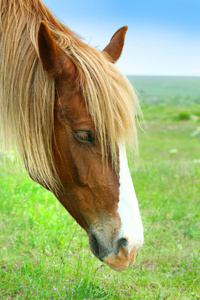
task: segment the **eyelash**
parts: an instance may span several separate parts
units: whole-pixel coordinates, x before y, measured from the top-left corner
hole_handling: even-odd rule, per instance
[[[74,131],[74,133],[76,137],[79,141],[83,143],[87,143],[94,144],[94,134],[90,131]]]

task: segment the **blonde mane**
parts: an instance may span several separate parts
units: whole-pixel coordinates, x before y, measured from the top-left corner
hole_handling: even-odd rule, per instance
[[[49,28],[55,40],[71,59],[79,70],[79,82],[86,104],[95,124],[95,128],[101,142],[102,152],[105,158],[110,151],[114,163],[117,157],[116,151],[118,143],[133,142],[134,148],[137,149],[137,133],[134,114],[139,110],[138,100],[131,85],[126,77],[120,73],[114,65],[108,61],[104,53],[84,43],[69,29],[56,19],[50,10],[39,0],[0,0],[0,124],[1,142],[8,149],[12,147],[17,150],[30,176],[36,181],[54,191],[59,188],[60,184],[55,165],[52,148],[52,141],[54,133],[55,80],[47,75],[39,58],[37,36],[40,23],[43,19]]]

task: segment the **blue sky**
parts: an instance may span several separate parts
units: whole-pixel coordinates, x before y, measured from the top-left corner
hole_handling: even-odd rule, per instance
[[[86,42],[101,49],[105,47],[116,30],[127,24],[129,28],[126,37],[125,47],[121,58],[117,63],[118,68],[124,73],[128,75],[132,74],[139,75],[171,75],[194,76],[200,76],[200,0],[122,0],[101,0],[97,1],[93,0],[42,0],[63,23],[84,38]]]

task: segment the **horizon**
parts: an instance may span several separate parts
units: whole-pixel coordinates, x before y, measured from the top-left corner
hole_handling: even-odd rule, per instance
[[[72,30],[84,38],[85,42],[102,50],[108,43],[113,34],[121,27],[127,25],[129,28],[126,35],[125,44],[122,55],[116,65],[125,75],[148,76],[173,76],[200,77],[200,1],[196,0],[153,0],[150,2],[147,0],[136,1],[132,0],[125,0],[123,2],[116,0],[93,2],[89,0],[82,1],[78,0],[75,2],[71,0],[66,1],[62,0],[42,0],[50,8],[57,18]]]
[[[128,77],[132,76],[135,77],[182,77],[180,78],[185,77],[187,77],[192,78],[192,77],[196,78],[200,77],[200,75],[180,75],[172,74],[174,75],[162,74],[164,75],[156,74],[158,75],[154,74],[153,75],[151,74],[124,74]]]

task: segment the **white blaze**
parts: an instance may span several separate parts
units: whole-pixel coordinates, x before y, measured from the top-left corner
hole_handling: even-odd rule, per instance
[[[119,147],[119,162],[120,168],[119,172],[120,180],[120,192],[119,197],[118,212],[120,216],[122,225],[120,236],[127,239],[129,243],[129,248],[130,252],[133,247],[138,248],[142,246],[144,240],[143,233],[143,228],[141,219],[137,200],[129,169],[127,159],[125,145]]]

